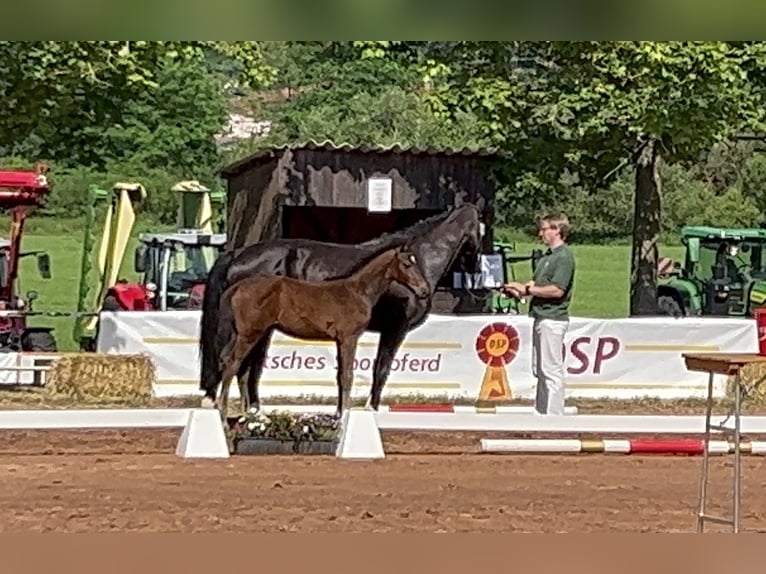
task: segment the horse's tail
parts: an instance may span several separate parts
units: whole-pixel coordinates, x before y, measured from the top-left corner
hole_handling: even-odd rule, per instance
[[[221,375],[218,359],[220,353],[218,332],[219,328],[219,307],[222,295],[227,287],[227,273],[233,257],[233,251],[227,251],[221,253],[217,258],[209,273],[204,294],[202,307],[201,326],[199,340],[201,361],[200,388],[210,400],[214,400]]]

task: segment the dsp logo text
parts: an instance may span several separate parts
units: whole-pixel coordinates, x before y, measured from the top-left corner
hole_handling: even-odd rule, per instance
[[[567,373],[573,375],[588,373],[595,375],[600,374],[607,362],[617,357],[621,349],[621,342],[615,337],[598,337],[582,336],[572,340],[568,347],[565,344],[565,356],[567,363]]]

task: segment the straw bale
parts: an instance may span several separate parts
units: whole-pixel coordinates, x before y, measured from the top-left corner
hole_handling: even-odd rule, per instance
[[[766,364],[762,363],[751,363],[743,366],[740,371],[742,400],[752,404],[759,405],[766,404]],[[733,400],[734,396],[734,377],[730,375],[727,379],[726,394],[727,399]]]
[[[50,392],[75,399],[130,400],[149,401],[153,396],[153,386],[156,381],[156,369],[150,358],[145,354],[117,355],[94,353],[79,353],[64,356],[54,362],[46,377],[46,387]]]

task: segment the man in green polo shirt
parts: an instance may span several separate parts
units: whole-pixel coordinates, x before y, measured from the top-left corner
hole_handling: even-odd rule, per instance
[[[515,297],[530,296],[529,314],[533,319],[533,344],[532,371],[537,380],[536,404],[535,409],[539,414],[564,415],[565,391],[564,338],[569,324],[569,312],[575,269],[575,260],[566,242],[570,229],[568,218],[563,214],[551,214],[540,219],[538,229],[540,238],[549,248],[536,264],[532,280],[525,284],[513,282],[506,285],[503,290]]]

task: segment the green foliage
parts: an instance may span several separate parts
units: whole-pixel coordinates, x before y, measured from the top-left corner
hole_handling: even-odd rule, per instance
[[[203,70],[209,55],[217,55],[219,61],[231,62],[236,75],[231,79],[249,87],[260,86],[271,80],[274,71],[262,62],[259,45],[255,42],[0,42],[0,66],[5,71],[0,80],[0,93],[7,112],[0,123],[0,155],[45,159],[69,166],[79,165],[104,169],[111,161],[129,161],[136,146],[133,137],[143,138],[142,144],[162,145],[152,152],[152,160],[163,166],[177,160],[178,151],[183,151],[185,159],[179,160],[184,167],[203,161],[198,157],[213,154],[212,136],[224,125],[221,109],[225,102],[217,77]],[[187,120],[180,137],[170,126],[185,115]],[[147,132],[161,128],[153,140],[147,137]]]
[[[758,212],[764,220],[766,216],[766,186],[766,156],[759,154],[754,155],[745,162],[738,177],[742,193],[747,200],[753,202]]]
[[[565,167],[578,174],[591,190],[604,185],[604,179],[635,151],[639,140],[651,135],[661,142],[663,156],[670,160],[695,160],[712,145],[743,129],[758,129],[762,119],[762,87],[755,80],[755,73],[762,68],[766,46],[759,42],[452,42],[433,46],[428,54],[441,65],[430,99],[446,117],[464,108],[474,112],[492,141],[516,153],[520,160],[509,172],[513,179],[524,177],[529,170],[545,185],[534,193],[555,189]]]
[[[113,164],[105,170],[86,167],[69,167],[50,162],[51,171],[48,176],[52,191],[43,207],[35,213],[27,225],[34,226],[40,217],[51,217],[70,221],[80,218],[84,220],[86,215],[88,187],[92,185],[109,190],[118,182],[139,182],[147,189],[147,199],[135,207],[139,220],[148,226],[165,225],[174,225],[178,206],[178,195],[171,191],[171,187],[185,177],[182,172],[159,168],[146,168],[138,164]],[[15,158],[0,158],[0,164],[4,167],[29,167],[29,163]],[[216,190],[221,183],[209,175],[199,180],[204,184]],[[101,217],[102,208],[98,212],[97,217]]]
[[[759,208],[753,196],[743,191],[744,179],[738,178],[720,188],[699,178],[696,172],[675,164],[661,166],[660,175],[663,182],[663,214],[661,231],[666,241],[677,241],[680,228],[685,225],[703,225],[737,227],[751,227],[760,225],[763,220],[764,211]],[[634,174],[628,169],[623,169],[608,188],[589,192],[573,178],[563,180],[564,190],[549,207],[563,209],[576,224],[572,240],[579,243],[599,243],[628,239],[632,233],[633,213]],[[766,190],[766,172],[758,187]],[[517,223],[521,225],[526,224],[530,219],[520,219]],[[760,156],[755,156],[751,161],[761,163]]]
[[[559,137],[556,130],[555,98],[547,69],[537,64],[540,48],[537,42],[430,42],[424,49],[423,73],[430,87],[424,97],[441,121],[451,121],[461,114],[472,117],[489,142],[510,152],[511,157],[494,172],[498,189],[496,193],[498,220],[508,225],[522,217],[530,218],[558,195],[561,188],[560,180],[566,168],[566,155],[572,146]],[[553,102],[553,108],[545,107]]]
[[[552,73],[555,101],[544,105],[545,109],[556,110],[558,136],[568,141],[579,142],[586,152],[573,155],[581,164],[587,158],[595,176],[600,177],[612,168],[603,159],[613,162],[635,151],[638,143],[652,137],[661,143],[661,156],[670,161],[695,160],[712,146],[745,128],[758,128],[762,117],[761,91],[748,77],[747,69],[764,61],[761,43],[690,42],[557,42],[543,44],[544,56],[556,71]]]
[[[338,440],[340,429],[340,420],[337,415],[325,413],[304,413],[296,414],[289,411],[255,412],[252,409],[239,417],[232,430],[234,441],[249,438],[270,439],[292,442],[296,445],[301,442],[328,441]]]
[[[576,241],[607,241],[625,238],[632,233],[634,180],[629,157],[642,134],[652,133],[661,143],[664,212],[660,231],[669,238],[686,222],[734,225],[758,225],[766,212],[766,161],[748,145],[727,146],[725,138],[736,130],[759,127],[764,42],[403,42],[397,41],[305,42],[98,42],[0,42],[0,62],[8,72],[0,79],[0,93],[10,112],[0,121],[0,152],[5,166],[14,167],[47,158],[55,190],[41,216],[84,218],[86,189],[92,183],[109,189],[116,181],[141,181],[149,191],[149,199],[139,208],[140,222],[173,225],[177,200],[168,189],[179,180],[194,177],[215,188],[221,185],[214,172],[219,166],[265,145],[327,138],[337,143],[452,147],[500,145],[513,153],[496,171],[498,224],[529,232],[535,215],[548,208],[563,208],[573,217]],[[227,106],[273,122],[272,134],[225,151],[217,150],[213,136],[223,128]]]
[[[364,42],[323,44],[290,42],[279,51],[274,48],[271,57],[286,63],[294,53],[293,65],[286,65],[274,82],[275,86],[290,86],[290,99],[268,109],[275,128],[260,145],[270,145],[294,142],[331,140],[337,143],[389,145],[458,147],[486,145],[489,141],[471,114],[457,113],[452,121],[444,121],[431,110],[424,97],[426,89],[416,55],[410,48],[395,49],[401,43],[389,42]],[[300,70],[295,67],[296,60],[302,64]]]
[[[213,136],[220,131],[227,118],[226,102],[218,85],[213,81],[201,62],[179,62],[170,58],[159,60],[156,74],[158,84],[156,88],[142,92],[134,99],[125,103],[121,122],[110,125],[106,129],[85,127],[84,133],[92,136],[102,150],[111,150],[110,163],[121,162],[131,165],[155,169],[161,168],[185,174],[189,177],[202,177],[212,171],[218,160],[218,151]]]
[[[311,139],[319,141],[328,139],[337,143],[388,145],[452,147],[479,147],[483,140],[482,135],[468,116],[459,117],[451,124],[442,123],[432,116],[424,103],[405,89],[395,85],[383,87],[373,93],[362,91],[350,96],[344,103],[337,101],[315,106],[298,98],[295,104],[281,114],[270,141],[305,141]]]
[[[664,190],[663,219],[665,231],[677,231],[683,225],[708,225],[726,227],[743,227],[758,226],[762,221],[761,213],[753,200],[744,196],[738,181],[718,192],[711,186],[701,181],[691,179],[688,172],[677,166],[668,166],[663,173]]]
[[[173,223],[177,202],[169,188],[179,180],[195,178],[214,188],[221,186],[214,173],[221,160],[214,136],[222,130],[227,118],[226,82],[251,87],[270,81],[271,68],[262,62],[258,43],[196,42],[0,42],[0,65],[11,71],[0,80],[0,94],[12,111],[0,120],[0,154],[6,156],[1,165],[11,168],[45,159],[51,166],[50,179],[55,189],[40,216],[77,217],[85,216],[86,194],[90,184],[109,189],[118,181],[139,181],[148,189],[149,198],[138,211],[156,223]]]

